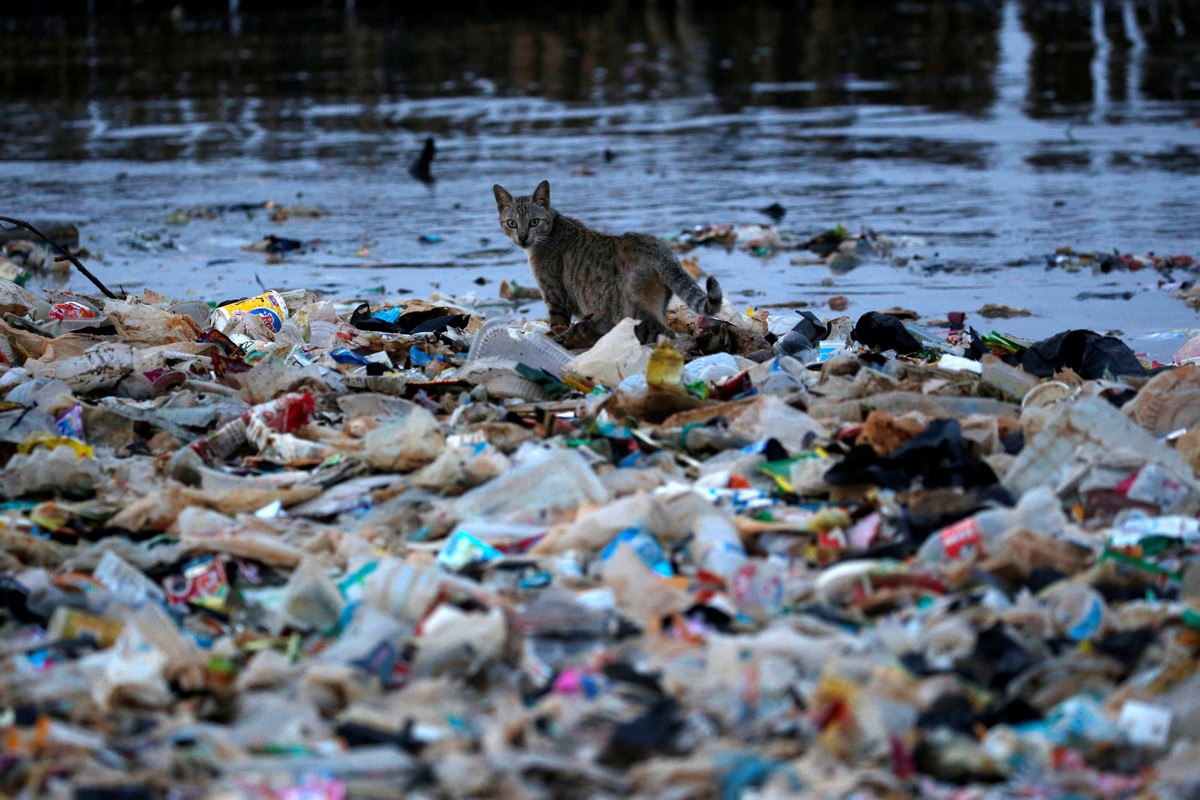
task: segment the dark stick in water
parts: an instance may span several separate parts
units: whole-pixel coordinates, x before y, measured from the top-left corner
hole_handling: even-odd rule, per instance
[[[110,290],[97,278],[76,258],[65,248],[43,234],[28,222],[6,217],[0,215],[0,222],[11,224],[28,230],[57,250],[61,255],[56,261],[68,260],[108,298],[119,300],[119,296]]]

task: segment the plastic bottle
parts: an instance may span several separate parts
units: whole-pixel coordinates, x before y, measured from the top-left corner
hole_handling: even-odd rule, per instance
[[[409,564],[398,559],[388,558],[379,562],[379,566],[367,577],[363,590],[363,602],[407,624],[414,624],[424,616],[435,602],[444,585],[452,583],[453,579],[445,571],[421,565]]]
[[[693,546],[696,552],[697,561],[702,568],[719,576],[728,583],[747,561],[747,555],[736,530],[730,521],[722,515],[713,513],[701,516],[695,524]]]
[[[139,608],[149,602],[165,603],[165,596],[161,588],[138,569],[111,551],[105,551],[93,572],[93,578],[103,583],[116,599],[134,608]]]
[[[923,544],[916,555],[920,560],[932,563],[942,563],[973,560],[981,555],[995,555],[1001,551],[1003,541],[1012,531],[1025,530],[1046,536],[1054,536],[1062,531],[1067,521],[1057,497],[1049,487],[1042,486],[1027,492],[1020,500],[1015,508],[990,508],[935,532]]]
[[[772,558],[766,559],[749,559],[736,570],[731,582],[731,592],[740,609],[759,621],[766,622],[781,610],[786,601],[788,570],[786,562]]]
[[[1045,597],[1051,607],[1052,618],[1060,633],[1073,641],[1081,641],[1098,637],[1104,627],[1108,613],[1103,596],[1096,590],[1089,586],[1075,584],[1061,585]]]
[[[675,349],[666,337],[662,337],[650,355],[646,375],[647,383],[658,388],[670,390],[682,390],[683,386],[682,379],[684,367],[684,362],[682,357]]]

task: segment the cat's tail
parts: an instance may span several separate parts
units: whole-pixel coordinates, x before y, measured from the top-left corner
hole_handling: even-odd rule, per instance
[[[715,314],[721,307],[723,299],[723,292],[716,278],[712,276],[707,277],[705,288],[701,288],[683,268],[673,256],[668,260],[664,259],[656,264],[657,269],[665,284],[695,312],[707,315]]]

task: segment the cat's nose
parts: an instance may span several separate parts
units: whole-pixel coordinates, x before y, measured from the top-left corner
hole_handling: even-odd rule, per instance
[[[527,244],[528,236],[527,234],[521,234],[518,238],[520,245],[524,247]]]

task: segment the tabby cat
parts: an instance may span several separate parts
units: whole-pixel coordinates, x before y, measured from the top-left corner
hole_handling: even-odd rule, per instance
[[[648,234],[628,233],[616,236],[596,232],[575,218],[558,214],[551,205],[549,182],[543,180],[530,196],[514,197],[500,185],[493,186],[501,226],[507,236],[525,251],[548,308],[552,330],[557,331],[568,325],[574,315],[596,335],[601,335],[627,316],[638,320],[637,335],[642,342],[653,341],[660,334],[671,334],[664,321],[665,310],[673,292],[698,313],[713,315],[722,303],[722,291],[716,279],[708,276],[705,289],[699,288],[665,244]]]

